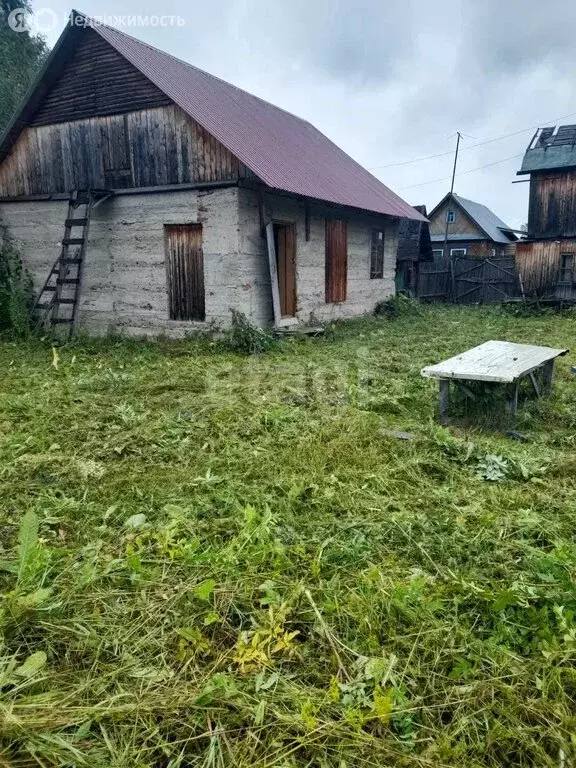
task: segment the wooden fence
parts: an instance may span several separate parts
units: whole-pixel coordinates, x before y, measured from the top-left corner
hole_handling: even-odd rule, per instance
[[[417,293],[419,299],[435,301],[450,300],[456,303],[481,303],[500,302],[520,295],[520,285],[513,257],[504,257],[484,259],[459,257],[436,259],[432,262],[424,262],[420,264]]]

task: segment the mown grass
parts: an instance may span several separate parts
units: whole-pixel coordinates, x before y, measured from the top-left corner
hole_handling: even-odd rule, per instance
[[[552,400],[523,407],[517,427],[530,441],[513,441],[502,432],[435,425],[436,390],[418,374],[422,367],[489,338],[574,347],[576,316],[511,317],[498,309],[424,307],[394,319],[373,319],[337,325],[327,339],[285,342],[266,355],[243,358],[210,341],[162,342],[92,341],[60,349],[55,360],[49,346],[36,342],[0,345],[0,503],[1,559],[0,764],[15,766],[71,766],[131,768],[203,766],[561,766],[575,765],[576,610],[576,386],[567,357],[560,361]],[[413,440],[398,440],[389,430],[411,431]]]

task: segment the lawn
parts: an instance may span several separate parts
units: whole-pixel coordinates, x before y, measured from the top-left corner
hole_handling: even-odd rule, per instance
[[[287,341],[265,354],[245,358],[210,340],[171,342],[91,341],[54,350],[40,341],[0,344],[0,633],[0,765],[134,768],[440,766],[574,766],[576,758],[576,380],[570,371],[571,356],[560,360],[552,400],[522,406],[517,425],[526,442],[477,425],[440,428],[435,422],[436,388],[418,374],[422,367],[490,338],[576,348],[576,315],[512,316],[501,309],[435,307],[410,309],[395,319],[369,319],[337,325],[325,339]],[[397,439],[394,429],[413,433],[413,440]]]

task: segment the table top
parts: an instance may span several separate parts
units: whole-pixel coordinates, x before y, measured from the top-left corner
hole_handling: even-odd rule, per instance
[[[569,350],[491,340],[435,365],[424,368],[421,372],[422,376],[434,378],[473,380],[503,383],[513,383],[523,376],[540,367],[545,363],[566,354]]]

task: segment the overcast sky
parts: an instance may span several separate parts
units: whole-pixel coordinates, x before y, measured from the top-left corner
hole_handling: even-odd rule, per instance
[[[439,0],[435,3],[413,0],[162,0],[160,4],[149,0],[83,0],[79,10],[89,14],[178,14],[186,24],[167,28],[127,27],[122,30],[306,118],[411,204],[425,203],[429,210],[448,191],[453,159],[451,154],[425,161],[382,167],[453,150],[456,130],[464,133],[455,192],[487,205],[511,226],[518,228],[527,218],[527,184],[512,184],[521,159],[521,155],[538,125],[576,122],[574,30],[576,26],[576,4],[570,0],[549,0],[544,4],[529,0]],[[53,45],[69,11],[69,0],[35,0],[34,9],[51,8],[59,17],[59,28],[46,36]],[[475,148],[471,145],[518,131],[517,135]],[[470,174],[464,171],[493,163],[498,163]]]

